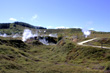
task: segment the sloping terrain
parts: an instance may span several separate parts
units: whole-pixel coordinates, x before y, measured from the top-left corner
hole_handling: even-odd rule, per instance
[[[93,41],[92,41],[84,44],[89,45],[100,46],[101,48],[108,47],[109,50],[110,48],[110,38],[101,38],[97,39]]]
[[[85,38],[84,37],[84,36],[82,32],[82,29],[78,28],[74,28],[64,29],[47,29],[44,27],[34,26],[30,24],[23,22],[15,22],[13,23],[0,23],[0,34],[2,34],[6,33],[8,35],[12,35],[17,33],[18,34],[22,35],[22,34],[25,28],[26,29],[30,29],[34,32],[36,32],[36,30],[39,31],[41,35],[44,34],[51,34],[55,33],[56,34],[57,32],[58,36],[69,37],[71,38],[76,37],[79,39]],[[102,37],[109,37],[110,33],[110,32],[103,32],[91,31],[91,36],[90,34],[89,38]],[[46,31],[46,33],[43,32]]]
[[[83,34],[81,31],[81,29],[76,29],[72,28],[74,29],[40,29],[41,33],[39,34],[52,34],[56,33],[58,34],[58,38],[54,38],[46,37],[49,42],[49,43],[53,42],[57,45],[44,45],[37,40],[28,39],[26,42],[22,42],[21,39],[22,38],[18,38],[14,39],[10,37],[5,37],[7,38],[0,37],[0,73],[97,73],[110,72],[110,50],[108,49],[104,49],[93,47],[83,46],[75,44],[78,42],[73,43],[73,37],[77,38],[78,40],[79,41],[89,39],[95,37],[104,37],[110,35],[109,33],[103,33],[92,31],[92,33],[88,38],[84,38]],[[12,23],[9,27],[7,24],[7,27],[0,27],[1,28],[0,31],[2,33],[12,34],[12,32],[14,33],[18,33],[22,35],[23,30],[26,28],[30,28],[31,30],[35,31],[37,30],[29,25],[18,24]],[[107,38],[106,40],[104,39],[108,45],[109,45],[109,41]],[[96,42],[101,42],[104,40],[100,40]],[[46,30],[46,33],[43,32]],[[21,26],[22,25],[24,26]]]
[[[24,29],[28,28],[26,29],[33,29],[31,30],[38,29],[47,29],[43,27],[34,26],[30,24],[22,22],[15,22],[13,23],[0,23],[0,34],[4,34],[5,33],[9,35],[19,33],[17,34],[22,34],[24,30]]]
[[[0,45],[4,45],[5,44],[7,46],[11,46],[17,48],[24,49],[28,49],[27,46],[23,41],[19,40],[4,40],[0,39]]]
[[[23,42],[20,43],[18,42],[20,41],[14,41],[14,43],[13,43],[13,45],[10,45],[13,41],[5,40],[1,39],[3,43],[1,44],[0,45],[0,73],[86,73],[84,72],[89,73],[89,72],[96,73],[103,72],[103,70],[98,69],[98,70],[90,68],[91,69],[87,69],[87,67],[82,65],[84,64],[82,63],[83,64],[78,64],[79,60],[82,59],[83,61],[83,58],[79,58],[74,61],[74,58],[71,57],[75,57],[73,56],[76,55],[76,52],[78,52],[76,49],[77,48],[76,45],[68,40],[64,40],[60,42],[56,45],[52,45],[48,46],[44,45],[38,45],[38,44],[35,46],[26,44]],[[26,45],[26,49],[24,46],[19,47],[15,47],[17,46],[16,43],[19,43],[19,44],[20,45]],[[103,52],[101,51],[97,51],[99,52],[103,54]],[[85,53],[84,51],[84,55],[87,55],[86,51]],[[83,50],[80,49],[79,48],[79,52],[81,51]],[[110,58],[106,59],[106,61],[110,60],[108,59]],[[82,51],[81,57],[82,56],[83,53]],[[105,50],[102,51],[106,52]],[[77,51],[75,52],[74,52],[75,50]],[[92,55],[91,53],[90,57]],[[80,56],[76,56],[78,57],[80,57]],[[91,59],[90,59],[91,61],[93,60]],[[86,48],[85,50],[87,50]],[[93,63],[95,63],[94,61]],[[89,48],[88,49],[89,51]],[[97,57],[97,54],[96,55]],[[71,62],[72,61],[74,62]],[[104,67],[105,69],[105,66]]]
[[[31,69],[30,65],[32,65],[36,63],[36,62],[40,60],[36,58],[35,58],[26,52],[28,49],[23,47],[24,46],[19,47],[13,46],[11,45],[7,46],[7,44],[4,44],[0,45],[0,73],[24,73],[29,72],[26,70]],[[22,49],[20,48],[22,47]],[[23,50],[24,49],[26,50]]]

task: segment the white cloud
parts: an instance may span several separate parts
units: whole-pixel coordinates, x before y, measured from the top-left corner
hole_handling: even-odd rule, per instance
[[[73,27],[69,27],[61,26],[55,27],[51,26],[47,26],[47,28],[59,29],[64,29],[75,28],[81,28],[82,30],[82,27],[76,27],[78,26]]]
[[[9,18],[9,20],[13,21],[17,21],[17,19],[13,18]]]
[[[75,26],[72,28],[81,28],[82,30],[82,27]]]
[[[55,28],[57,29],[68,29],[70,27],[60,26],[58,27]]]
[[[47,26],[47,28],[54,28],[51,26]]]
[[[31,19],[34,20],[38,18],[37,14],[34,15],[34,17],[33,15]]]
[[[90,28],[90,30],[94,30],[94,28]]]
[[[36,25],[40,27],[43,25]]]

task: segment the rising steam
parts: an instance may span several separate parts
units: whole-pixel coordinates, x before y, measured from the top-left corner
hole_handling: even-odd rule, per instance
[[[4,33],[5,34],[0,34],[1,37],[8,37],[8,35]]]
[[[50,37],[56,37],[57,38],[58,37],[57,34],[49,34]]]
[[[82,30],[82,31],[85,37],[87,38],[91,33],[91,31],[83,29]]]
[[[12,37],[14,38],[21,37],[19,34],[14,34]]]
[[[30,38],[35,36],[35,34],[32,34],[31,30],[27,29],[25,29],[23,33],[22,40],[22,41],[26,42],[25,41]]]
[[[39,39],[40,42],[46,45],[50,45],[49,44],[45,37],[43,39]]]
[[[24,42],[28,39],[33,38],[39,36],[38,32],[36,30],[36,33],[34,35],[31,30],[27,29],[25,29],[23,33],[22,40]],[[42,39],[39,38],[38,40],[42,43],[46,45],[50,45],[49,44],[45,37]],[[43,32],[46,33],[46,31]]]

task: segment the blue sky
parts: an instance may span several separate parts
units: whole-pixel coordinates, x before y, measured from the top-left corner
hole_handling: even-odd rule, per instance
[[[4,23],[18,21],[26,22],[36,26],[43,26],[49,28],[77,28],[77,27],[89,29],[93,29],[99,31],[105,31],[110,32],[110,0],[0,0],[0,23]]]

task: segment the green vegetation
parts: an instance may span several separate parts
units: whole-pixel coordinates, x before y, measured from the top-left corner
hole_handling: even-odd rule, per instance
[[[24,30],[24,29],[28,28],[26,29],[30,29],[34,32],[36,32],[36,29],[42,31],[38,34],[44,34],[44,29],[45,31],[46,29],[46,33],[45,34],[49,34],[56,33],[59,35],[57,36],[70,37],[68,38],[73,38],[73,36],[77,36],[78,39],[80,39],[84,38],[82,31],[80,28],[76,28],[62,29],[47,29],[43,27],[39,27],[31,25],[27,23],[21,22],[15,22],[13,23],[0,23],[0,33],[3,34],[5,33],[9,35],[13,34],[17,34],[16,33],[23,35],[22,34]],[[107,39],[110,35],[110,32],[101,32],[93,31],[92,29],[91,34],[89,37],[89,38],[98,37],[103,37],[101,38],[107,37]]]
[[[31,25],[27,23],[21,22],[15,22],[13,23],[0,23],[0,33],[3,34],[5,33],[9,35],[18,33],[21,34],[23,33],[21,32],[25,31],[23,30],[27,28],[32,30],[39,29],[47,29],[43,27],[39,27]]]
[[[83,34],[80,29],[70,28],[72,29],[40,29],[41,33],[39,34],[44,34],[44,32],[42,31],[46,30],[47,31],[45,34],[56,33],[58,34],[58,38],[45,37],[49,40],[50,44],[52,40],[53,41],[58,44],[54,45],[44,45],[37,40],[29,39],[25,43],[21,41],[21,38],[18,38],[14,39],[10,37],[5,38],[1,37],[0,38],[0,73],[100,73],[107,72],[109,73],[110,69],[110,50],[108,49],[104,49],[91,47],[85,46],[78,46],[75,41],[75,43],[72,41],[74,36],[78,39],[78,41],[86,40],[95,37],[106,37],[110,35],[110,33],[92,31],[92,33],[88,38],[84,38]],[[11,34],[12,32],[14,33],[18,33],[22,34],[23,30],[26,28],[32,29],[34,33],[36,31],[35,27],[28,24],[19,22],[15,22],[15,23],[0,24],[0,32],[3,33]],[[99,40],[96,40],[92,42],[93,46],[96,41],[96,44],[100,44],[100,42],[105,42],[103,43],[109,45],[110,39],[103,39]]]
[[[13,42],[11,39],[4,39],[6,40],[0,39],[3,41],[5,41],[5,43],[3,42],[0,46],[0,66],[0,73],[103,73],[103,71],[108,71],[110,66],[109,64],[110,56],[110,50],[100,49],[101,48],[86,47],[78,46],[74,43],[71,41],[67,39],[63,39],[58,42],[57,45],[47,45],[49,46],[38,44],[34,45],[34,46],[30,44],[20,43],[16,40],[12,45],[7,45],[10,44],[10,41]],[[18,42],[20,46],[21,44],[26,45],[26,47],[23,46],[19,47],[15,47],[18,45],[15,44],[17,44]],[[32,41],[35,43],[38,41]],[[12,46],[15,45],[16,46]]]
[[[99,38],[99,39],[92,41],[88,43],[84,43],[90,45],[99,46],[103,48],[104,47],[110,47],[110,38]]]

